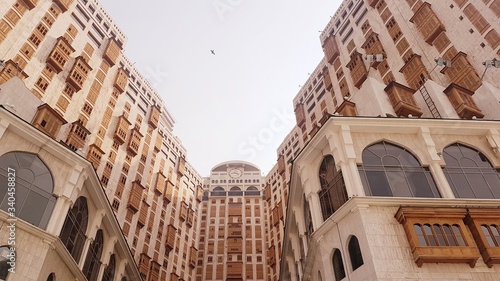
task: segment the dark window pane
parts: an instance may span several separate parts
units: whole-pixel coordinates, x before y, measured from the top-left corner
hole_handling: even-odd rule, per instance
[[[460,228],[458,225],[453,225],[452,227],[454,236],[457,240],[458,245],[461,246],[467,246],[466,242],[465,241],[463,238]]]
[[[451,177],[452,182],[454,187],[456,191],[456,197],[461,198],[475,198],[475,196],[464,174],[452,174]]]
[[[438,245],[432,232],[431,227],[430,225],[426,224],[424,226],[424,232],[426,236],[428,243],[429,246],[436,246]]]
[[[438,243],[439,246],[447,246],[447,242],[446,244],[445,239],[443,233],[439,224],[434,224],[433,226],[434,232],[436,236]]]
[[[387,177],[389,181],[393,194],[394,197],[411,197],[412,195],[410,191],[410,189],[406,180],[405,175],[403,171],[388,171],[387,173]]]
[[[389,184],[386,177],[385,172],[381,172],[367,171],[366,173],[368,181],[370,185],[372,195],[375,196],[393,196]]]
[[[481,174],[468,174],[467,177],[470,183],[473,188],[473,192],[475,193],[475,198],[492,198],[492,194],[485,180]]]
[[[392,156],[384,156],[382,159],[382,164],[385,166],[400,166],[400,163],[398,159]]]
[[[19,215],[21,217],[28,222],[38,227],[44,212],[46,206],[48,202],[48,199],[41,195],[37,193],[32,191],[28,195]],[[41,226],[39,227],[43,228],[46,226]]]

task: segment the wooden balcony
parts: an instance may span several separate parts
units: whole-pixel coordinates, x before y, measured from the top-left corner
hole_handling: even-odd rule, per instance
[[[500,247],[495,245],[490,233],[484,229],[484,227],[488,228],[491,226],[497,226],[500,219],[500,214],[497,209],[478,209],[470,208],[465,219],[465,223],[467,224],[478,247],[484,262],[490,269],[495,264],[500,264]],[[488,238],[485,235],[491,236]]]
[[[239,237],[241,238],[242,236],[242,224],[240,223],[229,223],[228,226],[228,237],[232,238]]]
[[[39,0],[21,0],[21,2],[22,2],[27,6],[29,10],[33,9],[37,5]]]
[[[55,110],[46,103],[38,106],[37,111],[31,123],[36,128],[50,136],[55,139],[59,133],[60,129],[62,125],[68,122]]]
[[[71,128],[67,138],[66,143],[71,149],[75,150],[80,149],[84,147],[86,143],[86,138],[90,133],[91,132],[87,129],[85,127],[81,121],[77,120],[71,124]]]
[[[125,142],[129,128],[131,124],[124,115],[121,115],[118,119],[117,124],[114,135],[113,136],[115,140],[121,144]]]
[[[378,37],[378,34],[372,31],[371,31],[370,35],[367,37],[365,41],[361,47],[362,48],[364,49],[366,54],[376,55],[377,54],[381,54],[385,56],[386,56],[386,54],[381,42],[380,41]],[[382,62],[375,61],[370,64],[374,69],[378,69],[378,65]]]
[[[132,183],[132,187],[130,192],[128,201],[127,203],[127,207],[133,211],[134,213],[138,211],[140,207],[140,204],[142,199],[142,195],[144,191],[145,188],[141,185],[139,180],[138,182],[137,180]]]
[[[197,257],[198,250],[193,246],[190,247],[189,263],[189,267],[193,269],[194,268],[196,267],[198,256]]]
[[[272,210],[272,215],[271,222],[272,220],[272,225],[277,226],[279,223],[279,219],[278,208],[276,205]]]
[[[99,167],[102,157],[103,156],[105,152],[98,146],[95,144],[93,144],[89,146],[89,150],[86,157],[93,165],[95,170],[96,169]]]
[[[73,2],[73,0],[53,0],[54,4],[55,2],[61,10],[62,12],[66,12],[70,7]]]
[[[350,71],[352,80],[353,80],[354,86],[358,88],[359,89],[368,76],[368,71],[365,66],[364,61],[361,54],[359,52],[355,51],[351,56],[351,60],[349,62],[346,66]]]
[[[134,157],[135,156],[138,154],[139,150],[139,148],[143,135],[140,133],[138,128],[134,128],[131,132],[131,136],[129,142],[127,146],[127,151],[131,153]]]
[[[170,178],[168,178],[166,182],[166,187],[164,195],[164,200],[167,200],[169,204],[172,201],[173,197],[174,184],[172,179]]]
[[[145,253],[141,253],[140,255],[138,267],[139,267],[139,271],[142,277],[143,276],[147,276],[149,272],[151,258]]]
[[[242,207],[241,203],[232,203],[228,204],[228,215],[231,216],[241,216],[242,214]]]
[[[348,100],[344,100],[341,105],[337,108],[336,112],[343,116],[357,116],[356,108],[355,103],[352,102]]]
[[[114,87],[121,93],[123,93],[125,91],[128,81],[129,77],[126,71],[121,68],[119,68],[114,83]]]
[[[170,275],[170,281],[180,281],[179,276],[180,275],[175,274],[177,273],[172,272]]]
[[[325,87],[326,90],[329,91],[332,89],[333,85],[331,79],[331,75],[330,77],[329,71],[327,67],[324,67],[322,72],[323,80]]]
[[[147,202],[143,200],[141,205],[138,219],[137,223],[140,228],[144,227],[147,221],[147,219],[149,208],[150,207],[148,203],[147,205]]]
[[[157,128],[161,113],[160,108],[157,106],[151,106],[151,109],[150,114],[148,120],[148,124],[154,129],[156,129]]]
[[[154,192],[159,195],[164,193],[165,186],[166,182],[165,184],[166,177],[162,174],[164,173],[158,172],[157,174],[156,181],[154,187]]]
[[[484,115],[480,109],[476,105],[472,98],[473,92],[467,89],[456,84],[452,83],[443,91],[447,96],[458,115],[463,119],[472,119],[473,117],[480,118],[484,117]]]
[[[468,231],[463,221],[467,210],[458,208],[443,208],[421,207],[400,207],[394,217],[402,224],[408,239],[415,262],[419,268],[425,263],[468,263],[470,267],[474,267],[479,257],[479,252],[472,236]],[[430,245],[422,245],[422,243],[427,243],[427,240],[423,240],[423,236],[415,231],[414,225],[427,225],[434,227],[443,225],[456,226],[460,234],[462,241],[456,246],[439,245],[444,241],[435,242],[436,246]],[[431,237],[434,232],[429,234]]]
[[[456,84],[473,92],[479,88],[482,84],[481,80],[474,68],[469,62],[466,54],[462,52],[458,52],[451,61],[452,63],[451,67],[445,67],[441,72],[445,74],[449,79],[452,83]]]
[[[196,199],[198,202],[198,203],[202,201],[203,195],[203,189],[201,185],[199,185],[198,187],[197,185],[196,195]]]
[[[69,84],[77,91],[81,90],[85,81],[86,80],[89,73],[92,69],[84,59],[81,55],[75,59],[75,62],[67,78],[66,77],[66,82]]]
[[[122,47],[115,38],[110,38],[103,54],[103,59],[108,62],[111,66],[115,65],[121,55]]]
[[[185,201],[181,201],[179,216],[179,219],[182,221],[186,221],[188,214],[188,205]]]
[[[187,227],[189,228],[193,226],[194,218],[194,216],[195,214],[193,209],[189,208],[188,211],[188,213],[186,223]]]
[[[228,253],[239,253],[243,252],[243,238],[241,237],[235,238],[237,237],[231,237],[226,240],[227,244],[227,249]]]
[[[177,230],[173,225],[169,224],[167,228],[165,244],[166,251],[169,252],[173,249],[175,245],[176,235]]]
[[[243,263],[241,262],[227,262],[227,278],[242,278],[243,276]]]
[[[416,91],[397,82],[393,81],[384,89],[387,94],[397,116],[403,116],[405,117],[409,115],[420,117],[423,113],[417,104],[413,95]]]
[[[441,33],[447,31],[437,16],[433,11],[430,4],[428,2],[424,2],[415,13],[410,20],[410,22],[414,23],[417,28],[423,36],[426,43],[432,45],[432,43]]]
[[[160,279],[160,274],[161,266],[156,260],[152,260],[151,262],[151,266],[150,275],[149,281],[159,281]]]
[[[265,197],[268,202],[269,203],[272,196],[271,195],[271,187],[269,183],[267,183],[264,190]]]
[[[48,57],[47,56],[46,62],[52,66],[56,73],[60,72],[64,69],[67,62],[70,58],[71,55],[75,50],[67,40],[61,35],[57,40],[55,45]]]
[[[368,0],[368,4],[373,8],[375,8],[377,4],[379,1],[380,0]]]
[[[335,40],[335,37],[332,33],[325,41],[323,45],[323,50],[328,63],[332,64],[335,59],[339,56],[339,49]]]
[[[274,267],[276,264],[276,257],[275,248],[273,244],[267,251],[267,261],[269,266]]]
[[[418,89],[425,81],[425,80],[429,75],[427,70],[421,59],[421,55],[414,54],[399,71],[404,75],[407,82],[410,88],[414,89]]]
[[[9,59],[10,60],[8,60],[4,62],[4,66],[2,70],[0,70],[0,85],[7,81],[11,78],[15,76],[16,76],[21,79],[24,79],[28,77],[28,76],[22,69],[17,62],[13,61]]]
[[[183,176],[184,175],[186,171],[186,166],[185,168],[186,161],[184,157],[180,157],[178,158],[177,173],[181,176]]]
[[[282,153],[278,158],[278,170],[279,174],[283,176],[286,170],[286,165],[285,161],[284,156]]]
[[[155,141],[154,146],[154,148],[153,148],[155,152],[159,152],[160,151],[163,144],[163,136],[159,134],[158,134]]]
[[[294,110],[296,119],[297,126],[301,127],[300,126],[306,121],[305,114],[304,104],[302,103],[296,105]]]

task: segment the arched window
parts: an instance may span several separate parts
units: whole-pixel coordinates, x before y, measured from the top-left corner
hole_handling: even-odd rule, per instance
[[[359,169],[366,195],[371,196],[406,197],[431,197],[438,198],[440,196],[432,176],[428,168],[422,167],[416,157],[404,148],[383,141],[365,148],[362,154],[362,164]]]
[[[9,263],[10,258],[9,255],[12,255],[11,250],[9,246],[0,246],[0,280],[6,280],[6,279],[9,274],[11,267]]]
[[[221,187],[216,187],[212,190],[211,195],[212,196],[226,196],[226,191]]]
[[[76,201],[73,206],[68,213],[62,228],[60,236],[60,239],[76,262],[77,264],[80,260],[82,250],[86,240],[86,233],[88,221],[88,211],[87,202],[85,197],[79,197]]]
[[[228,196],[243,196],[243,192],[240,188],[235,186],[236,187],[232,187],[228,193]]]
[[[113,253],[110,257],[108,265],[105,269],[103,275],[102,281],[112,281],[114,280],[115,270],[115,256]]]
[[[52,174],[48,168],[40,158],[35,154],[23,152],[10,152],[0,156],[0,182],[7,184],[9,179],[15,179],[16,216],[40,228],[45,229],[49,220],[57,198],[53,196],[53,190],[54,186]],[[8,188],[0,188],[0,209],[8,211],[8,198],[10,197],[7,192]]]
[[[340,250],[336,249],[335,248],[332,259],[334,273],[335,277],[335,281],[339,281],[346,277],[342,257]]]
[[[329,217],[348,200],[347,192],[345,186],[341,171],[337,171],[335,164],[334,158],[330,155],[323,158],[320,168],[319,173],[319,177],[321,186],[321,190],[318,192],[322,210],[323,219],[325,220]]]
[[[306,199],[305,195],[304,194],[303,204],[304,204],[303,208],[304,216],[305,229],[307,238],[309,239],[310,235],[312,234],[314,230],[312,220],[309,203]]]
[[[103,230],[99,229],[94,240],[90,245],[85,261],[82,271],[86,277],[88,281],[93,281],[97,280],[98,275],[100,266],[102,261],[100,261],[103,248]]]
[[[443,157],[446,164],[443,170],[454,193],[455,197],[460,198],[491,198],[500,199],[500,170],[494,168],[491,163],[484,154],[476,150],[461,144],[456,143],[447,147],[443,150]]]
[[[50,273],[50,274],[47,279],[47,281],[56,281],[55,274],[56,273]]]
[[[246,189],[245,194],[247,196],[260,196],[261,194],[259,190],[254,186],[251,186]]]
[[[356,236],[352,236],[349,242],[348,247],[351,263],[353,271],[360,267],[364,263],[361,251],[358,240]]]

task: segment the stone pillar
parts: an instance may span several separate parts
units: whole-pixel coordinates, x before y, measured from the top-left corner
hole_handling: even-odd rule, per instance
[[[49,233],[56,236],[59,236],[66,218],[70,208],[73,203],[70,199],[63,195],[58,197],[46,230]]]

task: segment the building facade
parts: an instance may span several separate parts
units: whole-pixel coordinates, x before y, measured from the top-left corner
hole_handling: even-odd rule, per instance
[[[500,85],[498,80],[500,47],[499,27],[500,1],[413,1],[343,1],[343,2],[323,31],[320,38],[325,56],[294,100],[297,122],[296,133],[288,136],[278,151],[278,158],[287,159],[281,164],[288,191],[288,203],[285,215],[279,266],[276,270],[280,280],[493,280],[500,278],[498,246],[499,242],[500,165],[499,143]],[[294,138],[300,138],[301,149],[293,149]]]
[[[265,280],[267,270],[265,249],[267,248],[266,233],[267,209],[263,199],[263,191],[264,179],[259,168],[249,162],[235,161],[229,161],[216,165],[211,171],[210,177],[206,178],[204,182],[205,191],[201,206],[202,212],[200,232],[199,254],[197,273],[197,280]]]
[[[92,163],[99,181],[95,188],[102,186],[122,230],[143,280],[194,280],[197,258],[199,218],[203,179],[186,160],[186,151],[178,138],[173,135],[174,118],[167,110],[161,98],[148,81],[123,54],[127,38],[96,0],[33,1],[29,0],[7,0],[0,3],[0,83],[2,87],[0,101],[7,108],[71,152],[83,157]],[[93,228],[84,235],[90,239],[96,234]],[[99,262],[107,265],[109,256],[103,255]],[[71,198],[71,207],[76,202]]]

